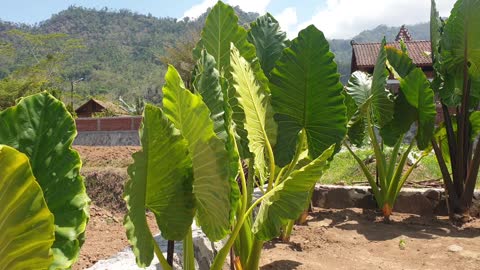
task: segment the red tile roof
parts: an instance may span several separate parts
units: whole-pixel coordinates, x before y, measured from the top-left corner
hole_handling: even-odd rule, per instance
[[[381,43],[358,43],[352,42],[353,53],[352,58],[356,59],[356,64],[357,68],[365,68],[374,67],[377,58]],[[430,41],[409,41],[405,42],[410,58],[412,58],[414,64],[421,67],[432,66],[432,60],[430,54],[431,49],[431,45]],[[400,49],[400,42],[389,42],[386,46],[393,46]]]

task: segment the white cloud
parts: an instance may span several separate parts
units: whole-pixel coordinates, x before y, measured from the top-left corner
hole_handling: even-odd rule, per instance
[[[286,32],[287,32],[288,38],[293,38],[296,36],[295,27],[296,26],[298,22],[296,8],[294,7],[288,7],[278,14],[273,16],[278,20],[278,21],[282,30]]]
[[[229,0],[225,2],[232,6],[239,6],[243,11],[250,12],[256,12],[262,15],[266,12],[266,7],[270,4],[271,0]],[[197,18],[202,14],[210,7],[214,6],[217,2],[217,0],[203,0],[201,3],[193,6],[189,9],[184,12],[183,17]]]
[[[430,14],[430,1],[422,0],[386,0],[382,1],[376,0],[327,0],[326,5],[320,9],[308,20],[297,25],[295,33],[309,25],[314,24],[318,28],[323,31],[327,38],[351,38],[363,30],[371,29],[381,24],[385,24],[391,26],[398,26],[404,24],[413,24],[421,22],[428,22]],[[450,11],[453,6],[454,0],[437,0],[437,8],[439,9],[441,16],[448,16]]]

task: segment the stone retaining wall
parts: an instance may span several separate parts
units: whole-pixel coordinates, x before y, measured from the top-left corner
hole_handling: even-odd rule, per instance
[[[376,202],[369,186],[346,186],[324,185],[316,185],[312,200],[313,206],[317,207],[326,208],[340,209],[352,207],[356,208],[373,209],[377,208]],[[394,206],[393,212],[397,212],[424,215],[448,215],[445,199],[444,190],[435,188],[424,188],[420,189],[414,188],[404,188],[400,193]],[[476,191],[474,195],[474,200],[470,214],[473,216],[479,216],[480,212],[480,191]]]

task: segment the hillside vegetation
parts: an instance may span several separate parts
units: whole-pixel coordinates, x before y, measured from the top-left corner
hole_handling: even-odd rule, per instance
[[[73,81],[75,90],[74,101],[76,106],[91,96],[116,101],[120,96],[132,103],[137,96],[157,104],[161,102],[161,89],[167,62],[174,64],[180,72],[192,69],[189,63],[191,55],[190,50],[196,42],[206,17],[206,13],[195,20],[186,19],[162,18],[135,13],[127,10],[112,11],[106,8],[99,10],[76,7],[71,7],[36,25],[16,24],[0,20],[0,80],[0,94],[3,98],[3,107],[9,104],[17,97],[28,93],[32,88],[53,89],[66,102],[70,102],[70,93]],[[350,74],[351,49],[350,40],[336,39],[330,41],[331,49],[335,54],[342,80],[346,81]],[[400,27],[389,27],[382,25],[374,29],[364,31],[352,39],[358,42],[378,41],[385,35],[388,40],[393,40]],[[424,23],[408,27],[414,39],[429,39],[428,24]],[[259,14],[242,12],[237,6],[236,10],[240,20],[239,24],[247,26]]]

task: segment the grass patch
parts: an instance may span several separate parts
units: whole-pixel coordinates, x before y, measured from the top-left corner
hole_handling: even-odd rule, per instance
[[[320,183],[325,184],[337,184],[344,185],[363,184],[368,185],[367,180],[360,167],[351,154],[347,151],[343,150],[335,156],[329,168],[320,180]],[[432,151],[428,156],[424,157],[417,167],[413,171],[407,180],[408,183],[423,182],[438,182],[442,185],[442,176],[435,156]],[[361,158],[374,176],[376,168],[373,149],[363,148],[355,149],[355,153]],[[387,148],[387,155],[389,151]]]

